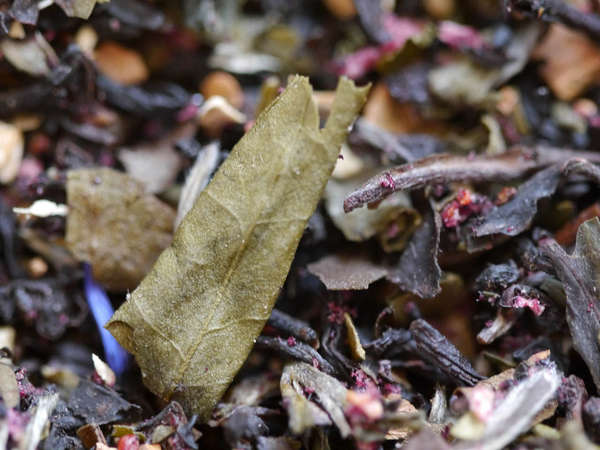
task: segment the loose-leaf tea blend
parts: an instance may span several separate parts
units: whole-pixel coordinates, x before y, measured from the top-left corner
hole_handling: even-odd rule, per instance
[[[3,0],[0,9],[0,449],[186,450],[190,449],[331,450],[600,450],[600,9],[598,0],[416,1],[362,0]]]

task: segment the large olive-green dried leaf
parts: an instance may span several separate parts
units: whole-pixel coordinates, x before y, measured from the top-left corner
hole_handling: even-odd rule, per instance
[[[145,188],[142,183],[121,172],[106,168],[99,169],[81,169],[69,171],[67,178],[67,198],[69,209],[66,231],[66,239],[68,247],[79,260],[88,262],[92,265],[94,277],[105,287],[110,290],[122,291],[135,288],[149,271],[161,252],[170,244],[175,214],[171,208],[153,196],[145,193]]]
[[[263,327],[286,276],[301,235],[319,200],[336,161],[339,150],[357,113],[363,105],[368,88],[357,88],[345,78],[340,81],[332,111],[324,129],[320,131],[317,107],[312,98],[312,89],[306,77],[295,77],[284,92],[258,118],[255,125],[239,142],[179,226],[171,246],[164,251],[150,273],[106,326],[122,345],[134,355],[142,371],[146,386],[163,399],[180,401],[188,412],[195,412],[205,420],[242,364]]]

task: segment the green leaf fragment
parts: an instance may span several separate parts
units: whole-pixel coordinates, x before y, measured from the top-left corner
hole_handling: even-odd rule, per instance
[[[324,129],[320,131],[317,107],[312,98],[312,88],[306,78],[296,76],[287,88],[258,118],[253,128],[241,139],[179,226],[171,246],[162,253],[152,270],[107,324],[107,328],[126,349],[135,355],[147,387],[164,400],[178,400],[186,410],[206,419],[242,365],[269,316],[278,293],[285,279],[302,233],[322,194],[349,128],[364,103],[369,87],[357,88],[347,78],[340,81],[332,111]]]

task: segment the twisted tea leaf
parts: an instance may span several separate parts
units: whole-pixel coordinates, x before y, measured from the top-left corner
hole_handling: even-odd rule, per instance
[[[142,370],[146,386],[163,399],[180,401],[186,410],[196,413],[205,420],[242,364],[269,316],[279,290],[284,281],[302,233],[322,194],[325,184],[333,169],[341,146],[356,115],[364,103],[368,88],[357,88],[345,78],[340,81],[331,113],[323,130],[318,129],[319,117],[307,78],[295,77],[278,99],[258,117],[255,125],[239,142],[182,222],[175,235],[172,245],[163,252],[151,272],[109,322],[107,328],[125,348],[134,354]]]
[[[555,240],[547,239],[541,242],[541,247],[545,254],[551,261],[562,283],[567,296],[566,318],[573,341],[573,346],[581,356],[588,366],[596,387],[600,389],[600,345],[598,341],[600,330],[600,307],[599,303],[600,275],[600,221],[597,217],[583,223],[579,228],[574,252],[570,257]]]

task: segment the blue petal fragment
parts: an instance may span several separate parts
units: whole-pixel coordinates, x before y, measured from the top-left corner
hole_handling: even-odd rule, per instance
[[[116,340],[104,326],[112,316],[114,312],[113,308],[107,295],[103,289],[94,281],[90,265],[86,263],[84,267],[85,276],[84,283],[85,292],[89,308],[93,316],[101,336],[106,361],[114,372],[119,375],[126,369],[128,362],[128,354],[120,345]]]

